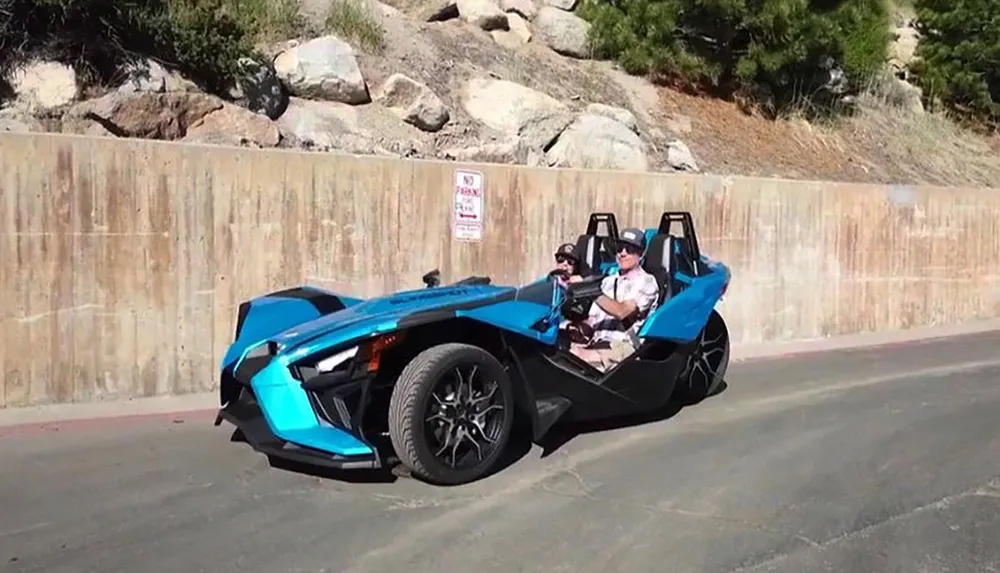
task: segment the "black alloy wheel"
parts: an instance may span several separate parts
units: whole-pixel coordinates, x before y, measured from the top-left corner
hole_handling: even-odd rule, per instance
[[[410,468],[414,475],[429,482],[452,485],[473,481],[482,477],[493,468],[507,445],[514,420],[514,399],[510,379],[498,360],[482,348],[465,344],[449,343],[432,347],[421,352],[404,368],[393,391],[389,412],[390,437],[401,462]]]

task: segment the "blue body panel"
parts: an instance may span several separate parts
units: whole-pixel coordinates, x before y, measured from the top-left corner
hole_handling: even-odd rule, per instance
[[[278,343],[279,349],[268,366],[256,373],[250,381],[259,406],[272,432],[281,439],[339,455],[349,456],[371,453],[371,448],[348,432],[327,424],[317,416],[301,383],[291,375],[290,364],[309,355],[339,346],[348,346],[377,335],[395,330],[401,319],[419,312],[436,310],[492,298],[515,289],[511,287],[487,286],[452,286],[406,291],[366,300],[339,297],[347,308],[323,315],[307,300],[277,296],[265,296],[253,299],[238,337],[226,353],[222,366],[236,369],[254,347],[269,341]],[[556,332],[542,333],[530,330],[530,326],[549,313],[549,307],[529,302],[508,301],[457,314],[530,335],[539,340],[554,340]]]
[[[274,340],[287,348],[294,348],[306,341],[310,341],[308,346],[331,346],[346,338],[337,334],[347,329],[354,331],[357,326],[374,334],[393,328],[400,318],[422,311],[430,311],[450,306],[472,303],[478,300],[491,298],[515,289],[514,287],[482,286],[445,286],[429,289],[410,290],[370,299],[345,309],[306,323],[299,324],[282,332]]]
[[[222,362],[223,369],[234,364],[245,352],[250,347],[293,326],[314,320],[320,316],[319,311],[309,302],[302,299],[270,297],[265,296],[253,300],[247,315],[236,339],[227,350]]]
[[[536,303],[523,301],[506,301],[466,311],[459,311],[455,315],[470,318],[537,340],[546,344],[555,344],[558,333],[558,320],[543,333],[530,327],[552,314],[552,306],[544,306]]]
[[[681,342],[688,342],[696,339],[706,324],[715,306],[721,298],[730,278],[729,269],[723,264],[703,258],[703,263],[714,272],[697,277],[691,277],[678,273],[678,279],[688,284],[685,288],[671,297],[648,317],[639,332],[641,338],[662,339]]]
[[[370,447],[347,432],[331,426],[321,421],[316,415],[299,381],[293,378],[288,367],[289,362],[287,358],[279,356],[252,378],[251,384],[263,414],[272,432],[281,439],[301,445],[345,456],[369,454],[373,451]]]

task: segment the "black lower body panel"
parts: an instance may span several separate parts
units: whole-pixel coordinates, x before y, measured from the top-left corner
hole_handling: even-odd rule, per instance
[[[377,453],[357,456],[341,456],[288,442],[275,435],[271,430],[249,387],[243,387],[238,399],[234,400],[219,410],[215,423],[219,426],[223,420],[235,426],[242,434],[247,443],[256,451],[263,454],[290,461],[339,470],[370,469],[382,469],[382,461]]]

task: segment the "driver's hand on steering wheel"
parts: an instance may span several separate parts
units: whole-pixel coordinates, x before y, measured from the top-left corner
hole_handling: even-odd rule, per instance
[[[569,282],[571,282],[567,272],[561,269],[556,268],[549,272],[548,276],[555,279],[559,284],[559,285],[564,287],[568,285]]]
[[[566,330],[569,335],[572,342],[581,343],[586,343],[590,341],[594,334],[594,330],[592,326],[586,322],[582,321],[578,321],[574,322],[570,322],[566,327]]]

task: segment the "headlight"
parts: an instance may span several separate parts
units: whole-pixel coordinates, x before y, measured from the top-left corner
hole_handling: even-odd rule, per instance
[[[315,367],[318,373],[325,373],[333,371],[338,366],[348,360],[352,359],[358,353],[359,347],[355,346],[326,358],[316,363]]]

